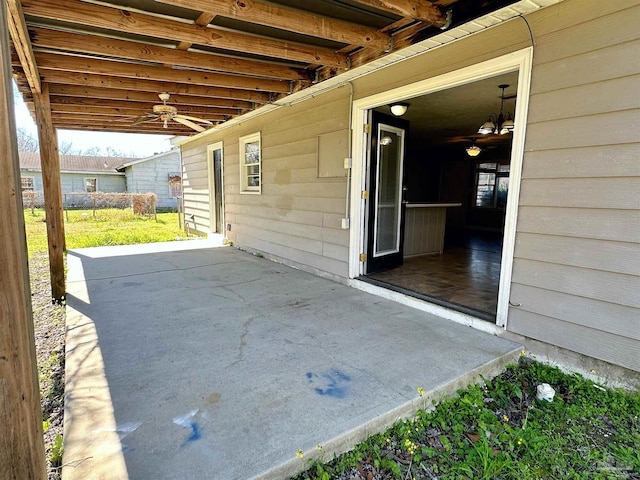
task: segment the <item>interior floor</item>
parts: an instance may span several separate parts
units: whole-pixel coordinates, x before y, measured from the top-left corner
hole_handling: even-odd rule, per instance
[[[495,321],[501,264],[501,236],[485,234],[481,235],[459,235],[449,239],[442,255],[426,255],[417,257],[405,258],[402,266],[389,270],[368,275],[369,279],[386,284],[406,293],[473,314],[485,319]]]

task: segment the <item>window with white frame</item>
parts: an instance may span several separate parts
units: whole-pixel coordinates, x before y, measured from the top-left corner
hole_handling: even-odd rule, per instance
[[[84,179],[85,188],[85,192],[89,193],[96,192],[97,192],[97,178],[93,177],[88,177]]]
[[[168,173],[169,193],[169,198],[180,198],[182,195],[182,188],[181,177],[180,173]]]
[[[260,132],[239,138],[240,154],[240,171],[241,193],[261,193],[261,141]]]
[[[21,187],[22,191],[33,191],[34,189],[34,177],[21,177]]]

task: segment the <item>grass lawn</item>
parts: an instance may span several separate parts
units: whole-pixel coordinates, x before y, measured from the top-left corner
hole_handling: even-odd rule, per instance
[[[348,452],[326,463],[308,460],[303,452],[296,453],[310,469],[294,478],[303,480],[465,479],[640,479],[640,393],[606,389],[578,375],[568,375],[553,367],[522,358],[519,364],[511,366],[494,380],[459,391],[457,397],[443,402],[429,412],[421,410],[415,418],[397,423],[386,432],[371,437]],[[552,402],[536,399],[536,387],[542,383],[549,383],[557,392]],[[430,405],[425,397],[425,408]]]
[[[178,213],[157,213],[157,219],[138,216],[134,216],[130,210],[106,209],[97,211],[94,219],[92,210],[76,210],[68,212],[69,221],[67,221],[65,211],[65,232],[67,248],[78,248],[98,246],[119,245],[172,241],[178,239],[186,238],[186,234],[178,228]],[[24,214],[29,255],[47,251],[46,225],[44,219],[44,214],[43,210],[37,210],[32,214],[30,210],[25,210]]]

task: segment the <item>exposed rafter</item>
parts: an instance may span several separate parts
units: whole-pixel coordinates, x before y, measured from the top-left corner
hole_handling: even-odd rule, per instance
[[[218,28],[208,28],[126,10],[91,4],[76,0],[25,0],[23,4],[24,12],[29,15],[60,21],[80,23],[93,27],[108,29],[113,31],[188,42],[194,44],[216,47],[231,51],[236,51],[286,60],[308,63],[316,63],[338,67],[347,67],[348,63],[345,55],[338,54],[325,48],[248,35]]]
[[[355,0],[356,2],[405,17],[407,17],[426,22],[438,27],[443,27],[446,23],[446,15],[436,6],[431,2],[427,0]]]
[[[146,43],[135,42],[85,34],[54,30],[38,27],[29,29],[32,40],[32,45],[36,48],[63,49],[67,51],[124,59],[156,63],[168,66],[188,67],[204,70],[232,73],[285,80],[309,80],[309,75],[306,71],[272,63],[247,60],[219,55],[182,51]]]
[[[226,17],[277,28],[311,36],[334,40],[338,42],[382,50],[387,50],[390,46],[390,36],[373,29],[296,9],[284,7],[258,0],[231,1],[227,0],[155,0],[159,2],[187,8],[201,10]]]
[[[7,11],[7,22],[10,35],[15,49],[18,55],[27,80],[32,92],[41,93],[42,89],[39,76],[37,65],[32,48],[22,10],[20,0],[5,0]]]

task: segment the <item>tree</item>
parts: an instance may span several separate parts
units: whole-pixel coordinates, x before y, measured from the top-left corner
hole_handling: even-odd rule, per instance
[[[17,137],[18,151],[31,152],[39,152],[39,146],[38,139],[24,128],[16,128]]]

